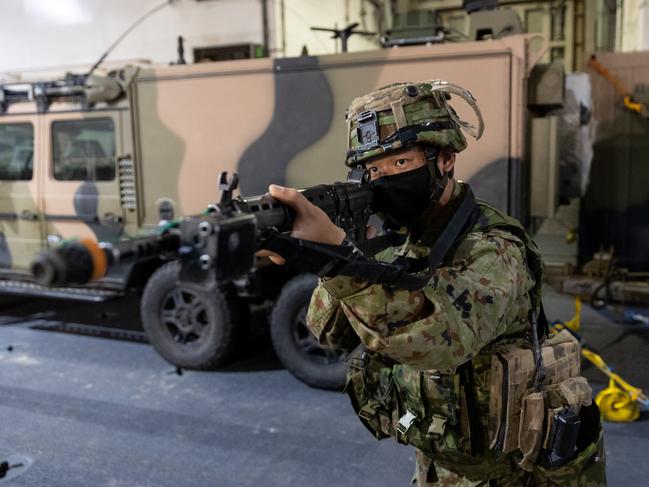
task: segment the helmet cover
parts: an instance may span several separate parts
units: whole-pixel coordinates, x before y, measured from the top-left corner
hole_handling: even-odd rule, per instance
[[[347,111],[348,150],[346,164],[353,167],[368,159],[381,154],[410,147],[416,144],[429,144],[459,152],[465,149],[467,145],[463,130],[478,140],[485,127],[475,100],[469,91],[438,79],[420,83],[394,83],[383,87],[353,100]],[[458,95],[472,107],[478,119],[478,127],[462,121],[448,103],[451,94]]]

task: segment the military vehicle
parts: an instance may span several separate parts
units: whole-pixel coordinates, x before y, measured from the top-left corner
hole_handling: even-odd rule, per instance
[[[483,137],[459,156],[456,175],[472,184],[476,195],[520,218],[528,215],[528,136],[527,80],[539,54],[530,51],[531,37],[523,35],[488,41],[406,47],[317,57],[245,60],[169,66],[135,64],[91,76],[70,74],[58,80],[36,80],[0,85],[0,292],[96,301],[113,299],[131,290],[142,291],[141,316],[151,343],[165,359],[183,368],[215,368],[230,357],[236,338],[244,328],[249,306],[272,302],[271,334],[279,358],[295,375],[315,386],[338,387],[345,369],[336,352],[319,348],[303,325],[315,278],[275,266],[260,266],[256,273],[214,292],[178,283],[178,263],[153,258],[120,268],[92,285],[61,288],[42,288],[29,279],[28,265],[37,252],[72,237],[111,242],[148,233],[185,214],[196,214],[217,198],[217,181],[220,171],[238,172],[242,195],[264,194],[269,182],[300,187],[345,179],[345,108],[354,97],[391,82],[442,78],[468,88],[478,101],[487,128]],[[470,119],[472,110],[451,100],[461,118]],[[550,83],[552,95],[558,88]]]

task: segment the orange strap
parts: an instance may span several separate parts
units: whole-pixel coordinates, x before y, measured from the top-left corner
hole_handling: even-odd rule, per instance
[[[619,95],[624,96],[628,95],[628,91],[616,77],[606,68],[602,64],[598,62],[594,54],[589,61],[589,66],[608,81],[609,81]]]
[[[86,249],[91,256],[93,264],[93,270],[91,278],[92,281],[97,280],[105,276],[107,269],[107,260],[106,255],[103,250],[99,247],[98,242],[88,238],[86,238],[79,241]]]

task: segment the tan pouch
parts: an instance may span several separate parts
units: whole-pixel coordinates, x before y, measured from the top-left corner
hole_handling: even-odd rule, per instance
[[[543,392],[535,392],[526,396],[523,401],[522,406],[520,428],[518,438],[519,448],[523,455],[523,457],[519,465],[522,469],[531,472],[537,459],[539,453],[544,439],[544,422],[546,411]]]
[[[535,368],[533,353],[527,344],[509,343],[496,348],[492,361],[490,383],[489,428],[490,448],[507,453],[519,449],[519,439],[522,407],[524,399],[529,393],[534,378]],[[565,330],[543,342],[542,354],[545,371],[544,390],[550,385],[557,384],[580,375],[580,347],[578,341],[567,331]]]
[[[556,408],[566,406],[589,406],[592,402],[592,390],[586,378],[582,376],[569,378],[557,384],[552,384],[545,387],[547,394],[547,403],[548,408]]]

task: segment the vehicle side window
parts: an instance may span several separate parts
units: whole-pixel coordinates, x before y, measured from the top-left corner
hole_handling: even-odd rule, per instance
[[[0,124],[0,180],[31,180],[33,173],[33,152],[34,130],[31,123],[8,123],[4,124]]]
[[[109,118],[93,118],[89,119],[70,121],[57,121],[52,124],[52,143],[54,176],[56,180],[69,181],[109,181],[115,179],[115,133],[113,120]]]

